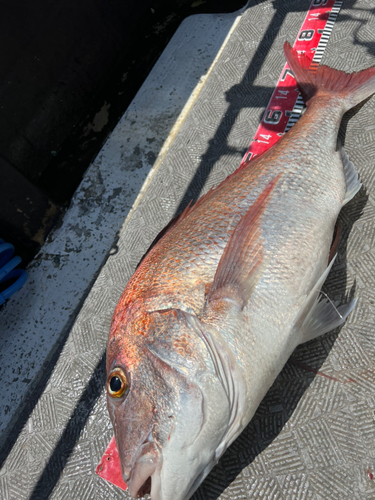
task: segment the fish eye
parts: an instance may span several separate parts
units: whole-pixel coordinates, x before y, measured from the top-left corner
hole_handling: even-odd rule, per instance
[[[110,396],[115,398],[119,398],[123,396],[128,386],[125,374],[120,369],[116,369],[108,376],[107,387],[107,392]]]

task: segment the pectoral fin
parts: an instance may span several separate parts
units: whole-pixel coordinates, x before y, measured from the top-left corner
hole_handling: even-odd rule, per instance
[[[259,270],[264,257],[263,239],[261,233],[261,219],[271,197],[272,193],[282,174],[279,174],[274,180],[269,183],[239,222],[230,237],[219,262],[212,286],[208,297],[208,301],[220,298],[225,298],[239,302],[241,308],[247,303],[259,278]]]

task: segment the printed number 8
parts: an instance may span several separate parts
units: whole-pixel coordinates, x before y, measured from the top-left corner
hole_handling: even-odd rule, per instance
[[[311,29],[309,30],[303,30],[300,34],[298,38],[298,40],[305,40],[307,41],[312,39],[314,35],[315,31],[316,30]]]

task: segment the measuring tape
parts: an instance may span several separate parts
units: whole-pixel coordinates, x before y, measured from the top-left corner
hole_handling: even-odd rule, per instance
[[[304,108],[304,103],[291,70],[286,63],[255,135],[242,161],[239,169],[243,168],[251,160],[263,153],[276,143],[298,120]],[[294,44],[293,48],[307,57],[311,60],[310,69],[316,69],[321,60],[335,22],[343,1],[325,0],[313,0]]]
[[[279,140],[281,136],[293,126],[301,115],[304,105],[302,98],[299,92],[292,72],[286,63],[267,107],[260,125],[242,161],[239,169],[245,167],[248,162],[268,149]],[[335,21],[343,1],[325,0],[313,0],[293,46],[298,51],[302,52],[312,61],[310,68],[318,67],[321,60]],[[121,469],[118,452],[113,436],[96,470],[97,474],[108,481],[125,490],[126,486],[121,474]]]

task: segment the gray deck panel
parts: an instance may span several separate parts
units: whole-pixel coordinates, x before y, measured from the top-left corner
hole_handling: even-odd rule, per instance
[[[143,197],[124,225],[114,253],[102,269],[79,314],[47,386],[6,461],[0,476],[0,493],[4,499],[42,499],[46,498],[59,499],[122,499],[130,496],[94,475],[94,470],[112,434],[105,403],[103,353],[111,316],[117,300],[138,262],[157,233],[190,198],[195,198],[223,179],[237,167],[255,131],[284,63],[282,45],[286,38],[293,43],[310,2],[298,0],[282,2],[258,2],[246,10],[165,157],[150,181]],[[359,302],[343,328],[299,347],[276,380],[247,428],[225,454],[194,497],[195,500],[234,499],[291,500],[371,500],[375,498],[375,481],[370,478],[375,471],[375,317],[375,245],[374,190],[375,98],[347,114],[341,134],[346,150],[357,167],[365,188],[345,207],[340,216],[343,235],[334,268],[325,286],[331,298],[340,300],[354,288]],[[362,1],[344,3],[322,62],[340,69],[356,71],[375,64],[374,36],[375,30],[374,2]]]
[[[195,89],[215,58],[237,16],[235,13],[209,16],[201,15],[184,21],[123,116],[98,156],[88,170],[74,196],[61,225],[53,231],[35,259],[28,267],[29,279],[25,286],[0,309],[0,427],[0,447],[35,386],[43,378],[46,367],[61,348],[83,302],[110,251],[115,252],[118,234],[144,183],[164,154],[165,144]],[[134,268],[135,262],[131,259],[127,272]]]

